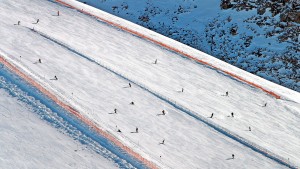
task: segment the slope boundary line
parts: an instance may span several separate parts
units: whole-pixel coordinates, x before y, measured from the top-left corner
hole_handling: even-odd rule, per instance
[[[129,155],[124,153],[123,150],[107,140],[107,139],[93,130],[91,130],[89,126],[59,106],[54,102],[30,84],[29,84],[5,66],[0,63],[0,88],[5,90],[9,95],[14,97],[23,103],[30,106],[33,111],[32,113],[39,118],[47,123],[47,124],[63,133],[65,135],[81,143],[85,146],[82,150],[87,149],[91,150],[110,161],[111,160],[121,168],[128,169],[132,167],[127,164],[131,164],[134,168],[134,166],[140,166],[145,168],[143,164],[137,161]],[[4,116],[6,118],[10,118],[10,116]],[[73,151],[79,150],[78,147]],[[27,118],[29,113],[28,112],[26,116]],[[7,110],[4,106],[4,110]]]
[[[118,76],[121,78],[126,80],[146,91],[163,101],[177,109],[189,115],[190,116],[212,128],[218,132],[232,139],[253,150],[263,155],[264,156],[269,158],[282,165],[286,166],[290,168],[296,169],[295,165],[286,160],[278,155],[262,147],[257,144],[250,141],[240,136],[217,124],[212,121],[206,120],[208,119],[198,113],[183,106],[179,104],[175,101],[152,90],[144,85],[121,73],[116,71],[100,62],[95,60],[88,56],[83,54],[64,43],[60,42],[46,34],[43,33],[36,30],[33,30],[29,28],[29,29],[43,37],[53,42],[71,52],[97,65]]]
[[[178,49],[167,44],[154,39],[139,32],[129,28],[108,20],[104,18],[91,13],[80,9],[68,3],[61,0],[54,0],[57,2],[65,6],[75,9],[80,12],[87,15],[94,17],[110,25],[118,28],[132,34],[142,38],[150,41],[156,44],[165,48],[181,55],[185,57],[193,60],[199,63],[212,67],[212,68],[220,71],[223,72],[228,75],[249,85],[254,87],[260,89],[266,93],[276,98],[276,99],[280,99],[282,97],[281,96],[272,91],[267,89],[262,86],[250,81],[249,81],[238,75],[225,70],[216,66],[212,64],[197,58],[189,54]]]
[[[72,114],[81,121],[89,126],[99,134],[106,138],[117,146],[136,159],[144,164],[148,167],[152,169],[158,169],[158,167],[152,162],[146,159],[139,154],[135,152],[130,148],[122,143],[112,135],[98,127],[94,122],[85,117],[81,114],[74,108],[71,106],[66,104],[38,83],[24,73],[20,71],[17,67],[7,61],[4,57],[0,55],[0,63],[1,63],[20,77],[30,84],[35,87],[52,100],[60,106]]]

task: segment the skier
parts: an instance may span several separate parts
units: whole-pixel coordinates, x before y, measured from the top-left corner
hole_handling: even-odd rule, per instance
[[[182,93],[184,90],[184,88],[182,88]]]
[[[36,23],[33,24],[38,24],[39,23],[39,19],[37,19]]]
[[[115,107],[114,112],[116,115],[117,113],[117,109]]]
[[[57,80],[58,80],[57,76],[55,74],[54,79]]]
[[[138,128],[136,126],[136,133],[138,133]]]
[[[119,130],[118,128],[117,132],[121,132],[120,128]]]
[[[134,102],[132,102],[129,104],[134,105]]]
[[[165,140],[164,138],[160,144],[164,144]]]
[[[40,64],[41,62],[42,64],[41,59],[38,60]]]
[[[249,125],[249,131],[251,131],[251,127]]]
[[[226,95],[227,97],[229,93],[227,92],[229,91],[226,91]]]
[[[163,109],[162,111],[162,115],[165,115],[165,111]]]
[[[213,118],[214,113],[212,113],[210,118]]]
[[[232,159],[234,159],[234,154],[232,154]]]
[[[154,63],[155,64],[157,64],[157,58]]]
[[[60,14],[59,10],[58,12],[57,10],[57,16],[61,15]]]
[[[129,83],[129,87],[131,88],[131,83]]]
[[[267,103],[265,103],[263,107],[266,107],[267,105]]]
[[[234,113],[232,111],[231,116],[234,117]]]
[[[17,25],[20,25],[20,21],[19,20]]]

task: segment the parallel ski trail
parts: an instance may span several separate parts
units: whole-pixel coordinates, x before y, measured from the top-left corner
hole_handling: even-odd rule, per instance
[[[133,35],[149,41],[159,46],[181,55],[182,56],[186,58],[190,59],[198,63],[203,64],[230,76],[230,77],[234,78],[251,86],[261,90],[277,99],[281,99],[280,95],[268,89],[267,89],[260,85],[246,79],[236,74],[215,65],[206,61],[199,59],[196,57],[192,55],[178,49],[168,44],[151,37],[133,29],[114,22],[107,19],[98,15],[93,14],[89,12],[74,6],[70,4],[63,0],[52,0],[50,1],[54,1],[57,3],[76,10],[84,14],[95,18],[109,25],[122,30]]]
[[[100,62],[95,60],[88,56],[80,52],[68,45],[55,39],[48,35],[42,32],[41,32],[27,28],[33,31],[35,33],[51,41],[56,44],[77,55],[97,65],[118,76],[123,79],[128,81],[133,84],[134,84],[144,90],[177,109],[189,115],[190,116],[212,128],[222,134],[238,142],[246,147],[247,147],[269,158],[282,165],[286,166],[290,168],[297,168],[296,165],[286,160],[280,156],[262,147],[257,144],[246,139],[242,137],[237,134],[232,132],[225,128],[217,124],[212,121],[207,120],[207,118],[179,104],[175,101],[155,91],[133,79],[107,66]]]
[[[106,158],[115,162],[120,168],[127,169],[132,169],[136,167],[147,168],[142,165],[137,163],[133,163],[132,159],[118,147],[108,141],[106,138],[99,135],[94,131],[86,124],[77,119],[65,110],[64,110],[53,101],[33,87],[28,84],[8,70],[3,66],[0,70],[0,88],[1,88],[9,92],[9,94],[15,97],[19,100],[31,106],[36,114],[41,118],[60,131],[65,133],[72,138],[77,141],[91,149],[100,155]],[[2,65],[0,62],[0,66]]]

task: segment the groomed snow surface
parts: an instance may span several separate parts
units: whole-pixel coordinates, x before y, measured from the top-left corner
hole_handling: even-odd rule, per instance
[[[296,166],[300,166],[300,116],[299,93],[261,80],[257,80],[285,97],[280,100],[276,99],[262,91],[252,87],[211,68],[197,63],[140,38],[120,30],[70,8],[45,0],[12,0],[8,1],[0,1],[0,54],[63,101],[71,105],[129,147],[161,168],[284,168],[287,167],[269,158],[265,154],[254,151],[252,145],[258,146],[269,151],[272,156],[280,157]],[[19,98],[28,88],[19,89],[14,83],[22,84],[18,78],[9,79],[5,69],[0,69],[0,101],[0,106],[5,112],[0,119],[0,133],[5,139],[0,139],[0,168],[112,168],[118,166],[122,168],[132,168],[125,159],[120,163],[119,157],[109,152],[97,143],[83,144],[77,141],[82,135],[77,138],[65,131],[69,127],[61,128],[51,121],[43,119],[38,112],[44,110],[42,106],[31,109],[32,103]],[[215,61],[217,65],[239,72],[244,76],[249,75],[222,62]],[[232,135],[237,136],[248,142],[251,146],[238,142]],[[196,57],[206,58],[212,62],[216,60],[204,54]],[[48,166],[52,159],[56,159],[52,166]],[[12,87],[5,87],[7,83],[12,83]],[[38,18],[40,23],[33,24]],[[208,118],[213,112],[215,117]],[[22,25],[13,25],[20,21]],[[165,39],[156,34],[156,38]],[[224,96],[227,90],[230,96]],[[56,16],[59,9],[61,16]],[[109,15],[115,20],[122,20]],[[35,103],[41,98],[34,98]],[[161,115],[163,109],[167,114]],[[140,132],[135,133],[136,126]],[[75,5],[81,5],[69,0]],[[55,75],[59,80],[53,80]],[[235,117],[230,117],[233,111]],[[138,26],[132,27],[141,30]],[[152,63],[157,59],[157,64]],[[116,132],[119,128],[122,132]],[[235,159],[231,158],[234,153]],[[164,140],[164,144],[159,144]]]
[[[53,112],[37,101],[20,90],[14,85],[6,81],[3,76],[0,76],[0,133],[1,137],[0,142],[0,168],[11,169],[15,169],[28,168],[33,169],[37,168],[50,169],[54,168],[83,169],[92,169],[101,168],[109,169],[118,168],[117,165],[113,161],[101,156],[90,148],[99,148],[95,145],[91,146],[80,144],[79,140],[80,132],[70,129],[72,133],[66,135],[67,129],[65,128],[70,126],[59,127],[60,131],[49,125],[55,123],[58,125],[65,123],[60,119],[53,115]],[[54,121],[51,123],[45,123],[46,119]]]

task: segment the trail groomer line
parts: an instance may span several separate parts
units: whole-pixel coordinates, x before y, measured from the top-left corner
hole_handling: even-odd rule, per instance
[[[151,37],[129,28],[103,18],[91,13],[78,8],[61,0],[55,0],[56,2],[68,7],[75,9],[82,13],[96,18],[110,25],[118,28],[132,34],[142,38],[150,41],[164,48],[179,54],[185,57],[195,61],[202,64],[206,65],[214,69],[222,72],[238,80],[256,88],[260,89],[266,93],[276,98],[276,99],[280,99],[282,97],[281,96],[253,82],[247,80],[240,76],[225,70],[205,61],[204,61],[193,56],[174,47],[167,44],[159,41]]]
[[[148,167],[152,169],[158,169],[157,165],[141,156],[141,155],[134,151],[130,148],[122,143],[117,139],[109,133],[99,127],[92,121],[87,118],[78,112],[76,109],[60,100],[60,99],[50,92],[44,88],[44,87],[21,71],[16,67],[12,64],[5,60],[3,56],[0,55],[0,62],[4,65],[10,70],[23,79],[28,83],[36,88],[46,96],[52,100],[61,107],[69,112],[73,115],[78,119],[89,126],[95,131],[99,134],[104,137],[123,150],[131,156],[135,158],[137,160],[141,162]]]

